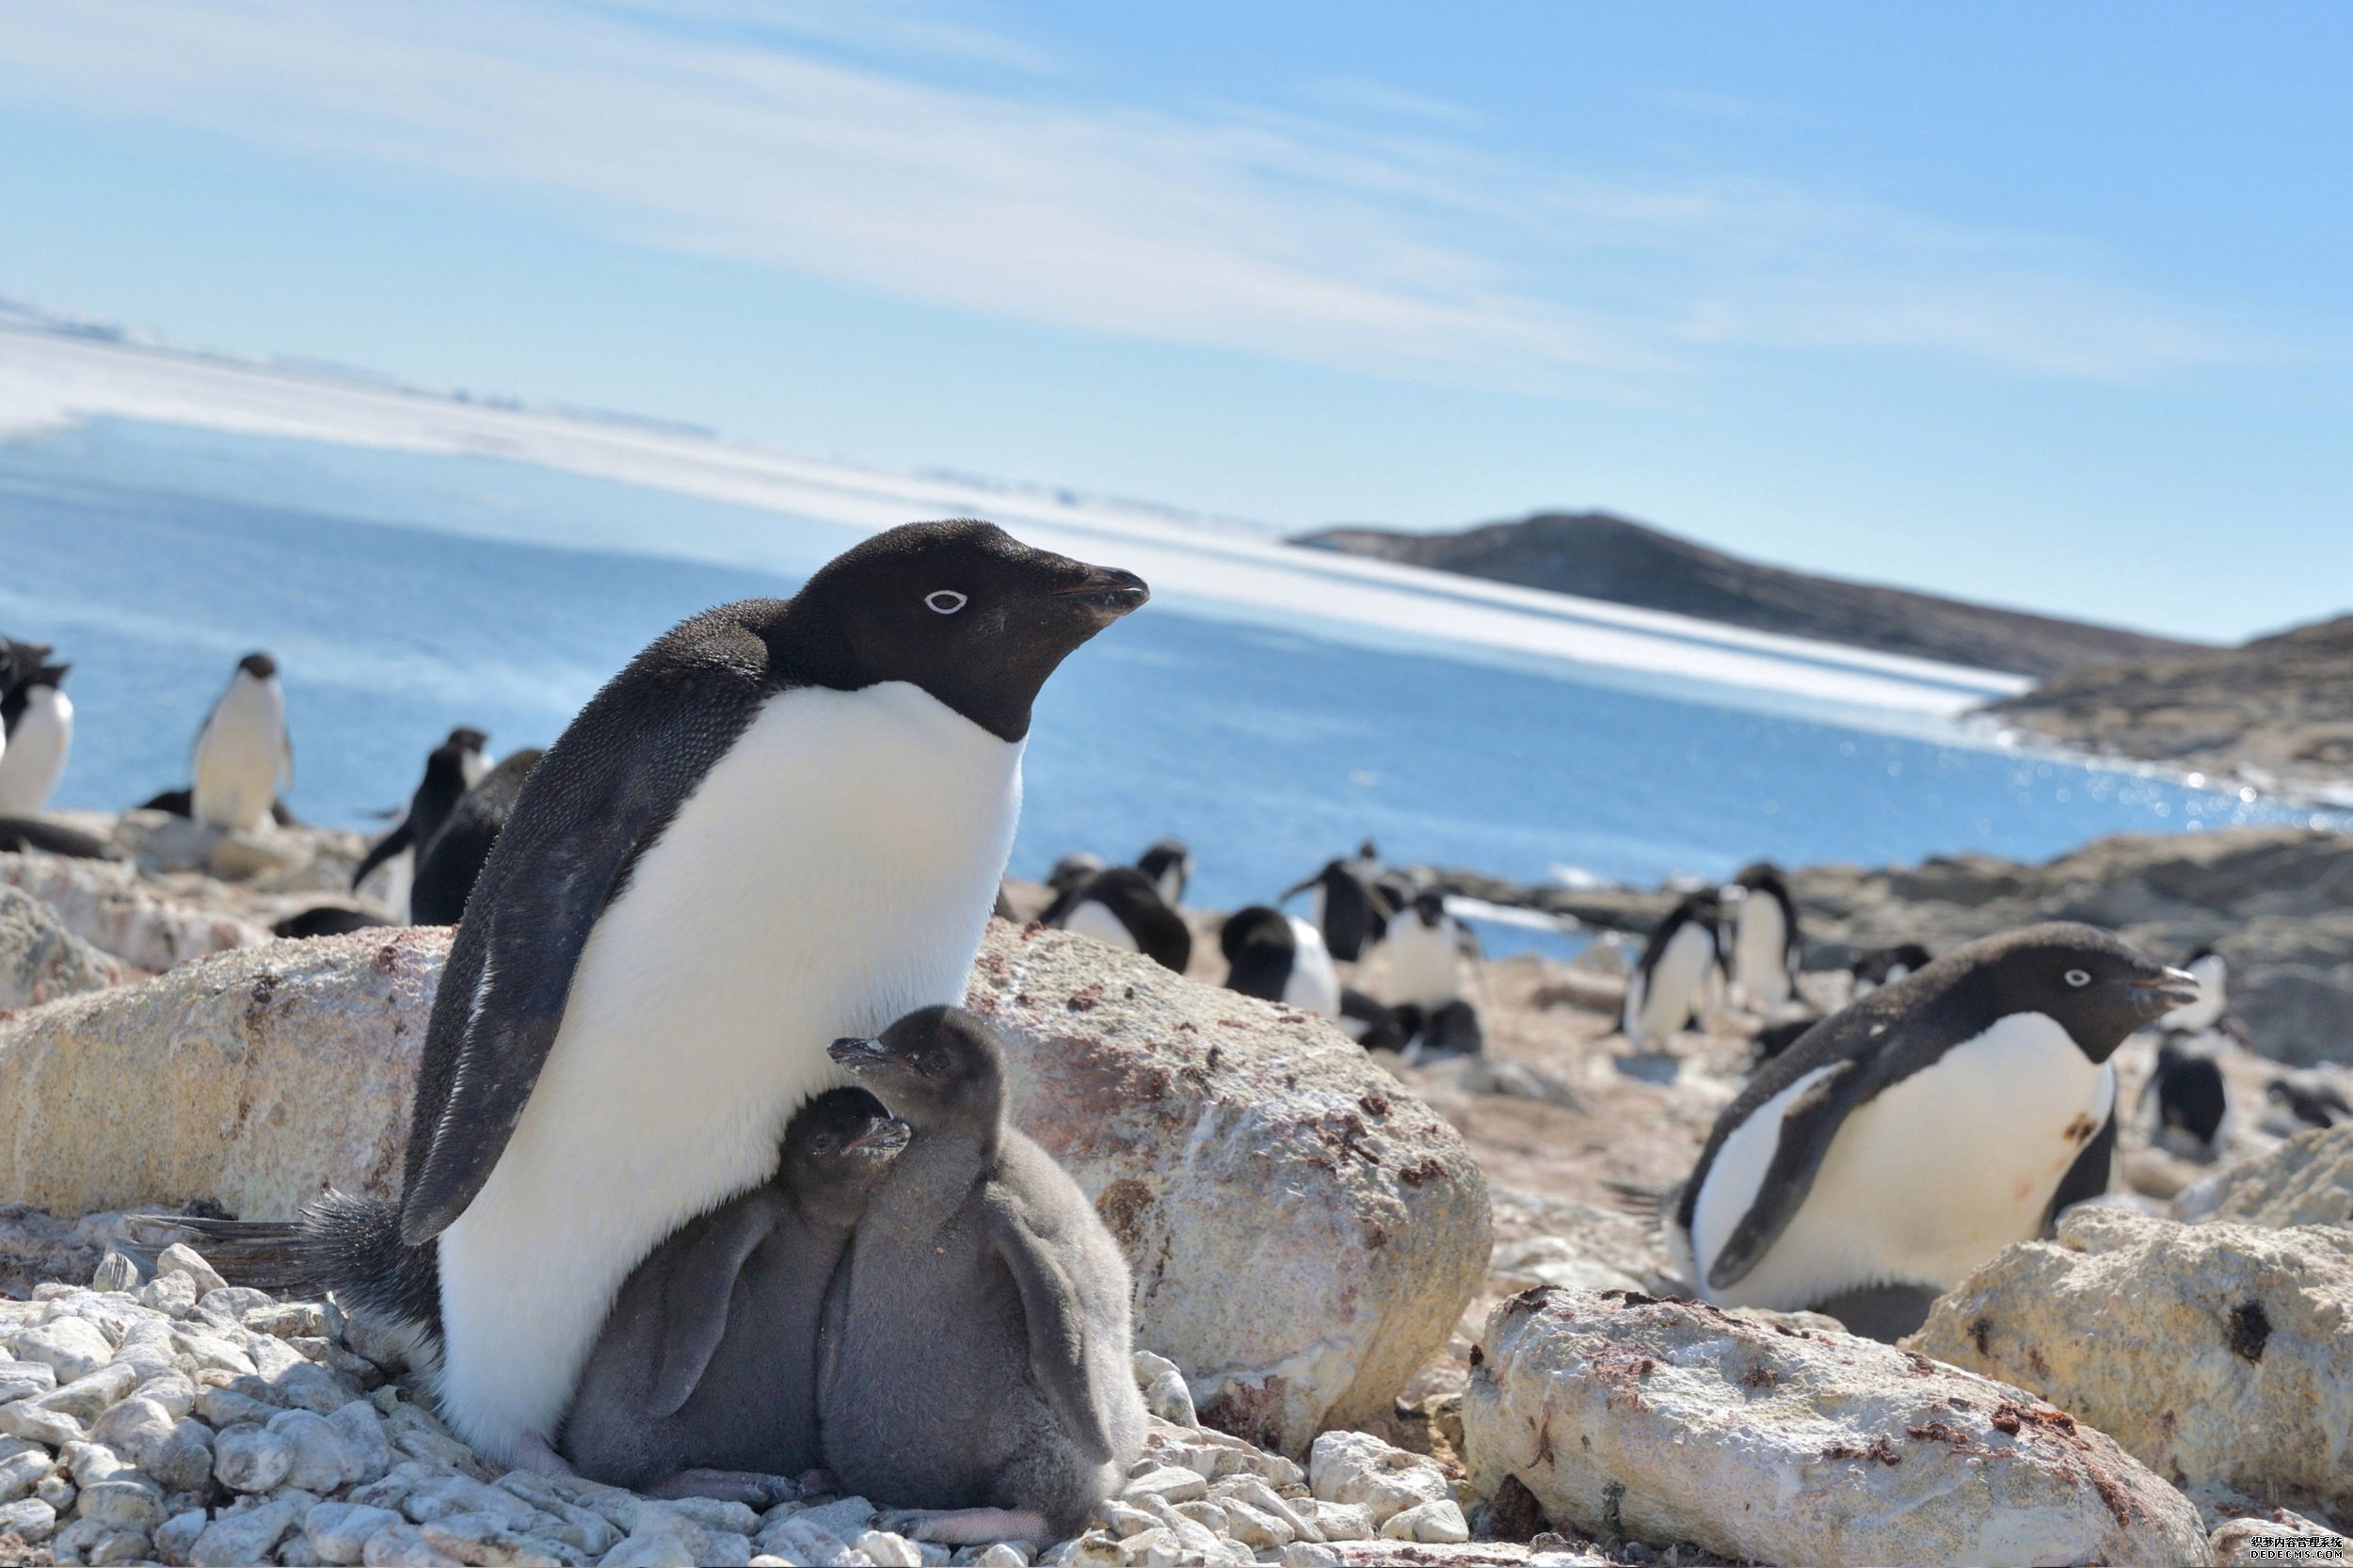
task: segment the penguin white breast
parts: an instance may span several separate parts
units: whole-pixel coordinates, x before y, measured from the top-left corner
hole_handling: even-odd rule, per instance
[[[552,1437],[608,1306],[630,1270],[683,1221],[771,1175],[786,1122],[809,1096],[848,1081],[824,1048],[836,1037],[873,1034],[918,1006],[959,1001],[1011,845],[1019,802],[1021,744],[1002,742],[914,686],[894,681],[853,693],[801,688],[771,697],[736,744],[712,767],[588,936],[560,1031],[514,1135],[483,1191],[439,1241],[445,1334],[441,1400],[461,1432],[501,1453],[524,1432]]]
[[[200,733],[196,750],[191,811],[197,821],[209,826],[252,828],[269,815],[285,750],[283,695],[277,680],[257,680],[241,672],[214,710]]]
[[[1289,1006],[1332,1018],[1339,1016],[1339,984],[1334,962],[1319,931],[1307,921],[1294,916],[1287,917],[1297,944],[1292,966],[1284,988],[1283,1000]]]
[[[1750,1005],[1761,1007],[1777,1006],[1788,1000],[1792,990],[1787,960],[1787,921],[1779,900],[1767,894],[1753,892],[1739,904],[1735,931],[1734,952],[1735,979]]]
[[[2191,971],[2199,980],[2199,995],[2195,1000],[2166,1015],[2159,1026],[2166,1031],[2200,1033],[2213,1029],[2219,1021],[2226,1008],[2225,975],[2222,960],[2210,955],[2192,965]]]
[[[1815,1069],[1758,1109],[1722,1144],[1695,1202],[1690,1240],[1703,1295],[1719,1305],[1751,1304],[1786,1310],[1808,1306],[1840,1291],[1882,1283],[1915,1283],[1945,1289],[2004,1246],[2037,1237],[2057,1185],[2114,1108],[2114,1067],[2089,1062],[2057,1022],[2041,1014],[2014,1014],[1853,1110],[1834,1136],[1803,1204],[1767,1255],[1741,1279],[1721,1292],[1705,1285],[1705,1272],[1753,1201],[1776,1148],[1785,1110],[1830,1068]]]
[[[1662,1039],[1684,1028],[1703,1001],[1717,962],[1714,940],[1705,927],[1693,920],[1675,930],[1646,979],[1639,998],[1630,986],[1628,1015],[1640,1032],[1632,1036],[1638,1043]]]
[[[72,744],[73,709],[70,698],[54,687],[42,686],[32,689],[15,729],[5,740],[5,751],[0,751],[0,812],[27,813],[42,810],[62,774]]]
[[[1109,946],[1129,952],[1141,951],[1134,936],[1118,917],[1100,902],[1089,898],[1075,906],[1064,923],[1065,929]]]
[[[1385,944],[1388,951],[1386,1000],[1391,1006],[1413,1004],[1429,1013],[1457,999],[1460,993],[1456,964],[1458,929],[1451,919],[1442,920],[1435,928],[1426,925],[1409,910],[1391,923]]]

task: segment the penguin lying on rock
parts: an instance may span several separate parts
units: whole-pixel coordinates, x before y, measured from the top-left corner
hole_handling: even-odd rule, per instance
[[[1917,1327],[1933,1299],[2002,1247],[2043,1234],[2058,1208],[2105,1191],[2114,1139],[2115,1071],[2108,1059],[2129,1035],[2196,994],[2192,976],[2162,966],[2114,936],[2087,925],[2053,922],[1972,942],[1824,1020],[1764,1067],[1722,1113],[1671,1212],[1670,1242],[1710,1304],[1821,1310],[1875,1337],[1892,1338]]]
[[[1265,905],[1251,905],[1231,914],[1220,932],[1221,950],[1230,965],[1225,988],[1329,1017],[1342,1016],[1342,993],[1332,957],[1315,925]]]
[[[1174,972],[1183,974],[1192,958],[1192,929],[1161,889],[1168,884],[1138,867],[1113,867],[1084,873],[1064,873],[1064,885],[1052,904],[1041,916],[1042,921],[1127,952],[1139,952]]]
[[[830,1054],[912,1128],[907,1145],[880,1178],[849,1241],[840,1284],[825,1302],[819,1420],[825,1462],[846,1489],[882,1503],[923,1512],[912,1527],[918,1538],[962,1544],[1021,1538],[1042,1543],[1078,1534],[1091,1512],[1120,1484],[1142,1451],[1146,1414],[1131,1373],[1130,1274],[1117,1246],[1078,1184],[1032,1140],[1006,1125],[1003,1051],[984,1022],[957,1007],[929,1007],[908,1015],[874,1039],[837,1039]]]

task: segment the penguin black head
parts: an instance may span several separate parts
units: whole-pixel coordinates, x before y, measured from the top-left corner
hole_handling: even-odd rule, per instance
[[[1187,844],[1174,838],[1165,838],[1154,843],[1137,859],[1136,868],[1161,888],[1163,897],[1173,905],[1180,902],[1193,868],[1193,857]]]
[[[255,651],[242,658],[237,664],[239,671],[257,680],[267,680],[276,676],[278,668],[273,658],[265,652]]]
[[[443,744],[466,753],[479,753],[487,749],[488,738],[486,733],[476,728],[462,727],[451,729]]]
[[[807,582],[792,605],[793,664],[807,678],[844,691],[894,680],[912,683],[1003,740],[1026,737],[1035,694],[1066,656],[1106,626],[1147,601],[1149,589],[1135,573],[1091,565],[1022,544],[992,523],[959,520],[903,525],[873,536],[828,562]]]
[[[1264,905],[1248,906],[1230,915],[1223,924],[1220,936],[1221,952],[1230,964],[1240,960],[1243,954],[1257,950],[1292,949],[1296,940],[1287,918],[1277,910]]]
[[[39,665],[24,684],[28,687],[48,687],[54,689],[61,687],[64,679],[71,667],[70,662],[60,662],[56,664],[44,663]]]
[[[1447,917],[1443,893],[1433,889],[1423,891],[1414,896],[1409,907],[1424,927],[1436,929]]]
[[[861,1088],[833,1090],[813,1099],[796,1114],[786,1135],[782,1166],[787,1184],[798,1190],[863,1174],[874,1174],[906,1146],[911,1133],[906,1124],[892,1116],[873,1096]]]
[[[829,1056],[855,1075],[915,1130],[977,1115],[993,1117],[1000,1112],[1004,1091],[1003,1050],[991,1031],[979,1017],[957,1006],[931,1006],[904,1016],[874,1039],[840,1038],[827,1048]]]
[[[1786,903],[1790,901],[1785,880],[1779,868],[1769,861],[1758,861],[1742,868],[1737,874],[1730,886],[1746,893],[1769,893]]]
[[[2197,997],[2197,982],[2185,971],[2163,966],[2111,933],[2076,922],[2049,922],[1969,944],[1898,985],[1914,985],[1943,967],[1972,961],[1982,966],[1983,982],[1996,1015],[2037,1012],[2060,1023],[2089,1060],[2104,1063],[2130,1034]]]

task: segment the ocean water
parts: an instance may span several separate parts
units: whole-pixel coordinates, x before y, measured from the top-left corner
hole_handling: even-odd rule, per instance
[[[1720,877],[1747,860],[1892,862],[1961,850],[2044,857],[2103,833],[2311,820],[2311,812],[2167,779],[2000,749],[1913,716],[1883,728],[1676,680],[1397,646],[1304,617],[1285,626],[1184,598],[1151,604],[1078,652],[1037,704],[1015,872],[1033,876],[1072,848],[1124,859],[1165,833],[1196,849],[1195,901],[1217,907],[1264,899],[1369,836],[1390,859],[1465,866],[1525,879],[1588,875],[1646,884],[1679,872]],[[486,728],[497,752],[552,740],[581,702],[644,644],[683,616],[728,599],[789,594],[806,572],[858,536],[840,524],[549,470],[490,455],[411,454],[104,419],[0,443],[0,632],[58,645],[80,725],[57,806],[117,808],[184,781],[193,733],[241,653],[267,648],[284,670],[297,768],[291,806],[310,820],[368,826],[368,811],[403,804],[428,748],[456,723]]]

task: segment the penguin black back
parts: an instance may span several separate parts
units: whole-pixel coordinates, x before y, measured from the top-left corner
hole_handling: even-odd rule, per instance
[[[455,801],[438,832],[419,845],[410,900],[411,920],[419,925],[456,924],[462,917],[472,891],[531,776],[545,753],[528,748],[512,753]]]
[[[1382,934],[1391,911],[1376,895],[1361,863],[1335,859],[1316,873],[1283,892],[1283,901],[1309,889],[1317,893],[1318,905],[1315,919],[1334,959],[1355,962]]]
[[[1114,867],[1096,872],[1057,901],[1058,919],[1049,918],[1046,923],[1066,925],[1082,905],[1096,904],[1130,936],[1137,950],[1170,970],[1182,974],[1191,961],[1192,932],[1181,915],[1164,900],[1154,879],[1139,868]]]
[[[458,729],[428,754],[423,777],[412,794],[406,813],[398,824],[372,846],[353,872],[349,886],[356,889],[377,866],[407,848],[421,853],[432,842],[469,789],[468,762],[480,757],[486,739],[479,730]]]

